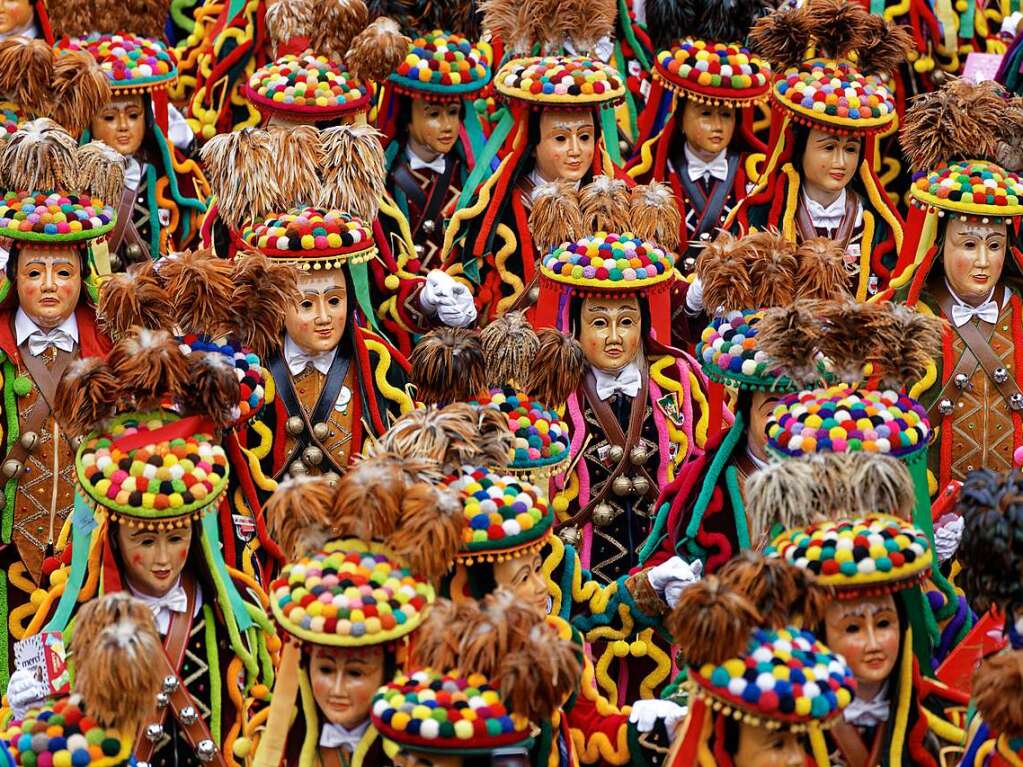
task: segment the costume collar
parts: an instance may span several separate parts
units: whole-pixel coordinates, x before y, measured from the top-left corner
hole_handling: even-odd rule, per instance
[[[446,166],[446,159],[445,155],[441,154],[436,155],[431,161],[424,158],[416,152],[411,142],[406,145],[406,155],[408,159],[410,170],[428,169],[437,174],[442,174]]]
[[[848,189],[843,189],[837,198],[829,206],[824,206],[809,197],[804,190],[801,194],[802,202],[815,228],[836,229],[841,225],[845,215],[848,193]],[[856,225],[861,224],[863,207],[857,195],[856,204]]]
[[[26,339],[35,334],[40,334],[44,336],[51,336],[63,333],[75,343],[79,342],[79,333],[77,319],[73,311],[59,326],[49,331],[43,329],[34,322],[20,306],[15,313],[15,337],[16,343],[19,347]]]
[[[843,713],[845,721],[857,727],[873,727],[888,721],[891,709],[888,690],[888,682],[886,681],[875,697],[866,700],[856,696]]]
[[[30,39],[40,38],[39,29],[33,18],[25,25],[18,29],[15,29],[1,36],[3,41],[9,39],[16,37],[22,37]]]
[[[338,748],[347,747],[353,754],[369,727],[370,719],[366,720],[350,730],[339,724],[325,723],[320,732],[319,747],[330,748]]]
[[[985,300],[976,306],[968,304],[957,295],[946,278],[945,285],[954,303],[951,320],[956,327],[961,327],[974,317],[978,317],[988,323],[993,324],[997,321],[1001,308],[1008,296],[1008,291],[1004,287],[1000,301],[994,301],[994,295],[999,286],[995,284]]]
[[[597,395],[604,402],[616,393],[621,393],[631,398],[636,396],[639,391],[642,380],[642,375],[638,364],[634,360],[620,370],[613,373],[606,372],[594,367],[592,369],[594,374]]]
[[[286,332],[284,347],[284,358],[293,377],[302,373],[310,363],[322,375],[327,374],[337,353],[337,348],[317,354],[311,354],[303,350]]]
[[[187,594],[180,576],[174,586],[163,596],[155,597],[141,592],[135,589],[126,577],[124,583],[131,594],[145,604],[151,610],[160,635],[166,635],[169,630],[171,618],[174,613],[184,613],[187,609]],[[202,604],[202,595],[201,586],[196,582],[195,587],[195,602],[193,610],[193,617],[198,614]]]
[[[707,176],[723,181],[727,180],[728,170],[727,148],[722,150],[707,162],[695,152],[687,140],[683,147],[689,178],[693,181],[698,181]]]

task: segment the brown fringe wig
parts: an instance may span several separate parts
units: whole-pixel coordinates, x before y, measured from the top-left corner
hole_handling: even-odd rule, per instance
[[[177,309],[178,324],[184,333],[194,332],[215,337],[221,334],[227,324],[232,311],[232,297],[235,287],[232,274],[233,266],[232,262],[217,257],[211,248],[203,248],[181,252],[161,261],[159,273],[171,302]]]
[[[833,462],[840,460],[849,464],[846,473],[849,479],[849,487],[844,489],[851,508],[845,513],[849,516],[859,516],[874,512],[887,513],[911,522],[915,503],[915,491],[912,478],[905,464],[893,457],[867,453],[852,453],[843,459],[828,459]],[[836,508],[843,499],[841,495],[837,499]]]
[[[540,344],[531,366],[525,390],[548,407],[558,407],[566,403],[569,396],[581,386],[588,367],[585,355],[577,340],[571,335],[563,333],[553,328],[543,328],[538,334]]]
[[[816,466],[811,460],[793,459],[769,465],[749,476],[746,486],[745,499],[746,512],[750,522],[750,540],[754,547],[770,543],[767,539],[773,526],[778,524],[785,530],[801,527],[830,518],[829,514],[821,508],[821,498],[815,492],[815,483],[825,484],[824,478],[817,475]]]
[[[54,94],[52,88],[54,69],[54,51],[44,40],[21,37],[12,37],[0,42],[0,92],[11,95],[16,103],[29,114],[40,116],[49,115],[54,103]]]
[[[532,608],[524,605],[508,590],[500,589],[486,597],[482,603],[472,602],[457,605],[439,599],[418,631],[414,655],[415,663],[444,672],[457,669],[463,674],[481,673],[501,691],[501,699],[512,712],[536,724],[548,720],[573,693],[581,670],[579,659],[582,649],[569,640],[561,639],[550,624]]]
[[[143,602],[124,592],[113,592],[83,603],[78,612],[74,633],[70,641],[70,651],[75,661],[74,691],[82,696],[87,713],[102,726],[117,729],[126,737],[133,737],[138,728],[153,715],[156,709],[156,695],[161,689],[163,674],[159,665],[152,660],[164,649],[151,612]]]
[[[158,409],[166,399],[181,401],[185,395],[185,387],[189,380],[188,359],[182,354],[174,337],[168,331],[143,329],[116,342],[108,355],[108,363],[120,385],[119,390],[132,400],[138,410]]]
[[[803,62],[812,41],[812,28],[805,6],[797,8],[790,8],[775,11],[757,20],[751,28],[748,40],[750,49],[770,62],[774,70],[782,72]]]
[[[186,412],[208,416],[217,429],[224,429],[232,425],[237,419],[239,415],[238,405],[240,396],[240,385],[233,362],[219,352],[203,353],[192,353],[188,359],[188,380],[181,402]]]
[[[282,211],[289,207],[277,178],[277,164],[270,132],[255,128],[246,128],[239,131],[219,134],[210,139],[199,151],[213,192],[216,196],[217,214],[229,228],[239,230],[244,223],[262,219],[270,214]]]
[[[55,122],[47,118],[40,118],[24,124],[7,142],[0,157],[0,176],[8,189],[49,191],[54,190],[76,191],[77,187],[78,169],[78,144],[68,133]]]
[[[570,39],[577,50],[588,53],[593,51],[598,41],[604,37],[612,37],[615,33],[615,26],[618,10],[616,0],[560,0],[554,19],[558,22],[558,26],[554,28],[558,36],[553,41],[555,45],[562,45],[565,39]]]
[[[106,335],[116,340],[135,328],[159,329],[173,327],[175,320],[174,308],[156,275],[155,262],[148,260],[130,266],[126,272],[111,275],[100,284],[97,313],[100,327]]]
[[[818,351],[822,330],[817,314],[823,302],[802,300],[767,310],[757,324],[759,347],[785,375],[799,383],[811,384],[819,380]]]
[[[948,324],[946,320],[937,316],[924,314],[906,305],[892,305],[892,311],[894,343],[888,358],[889,368],[883,378],[886,383],[896,389],[901,388],[924,378],[932,361],[940,355],[944,330]]]
[[[862,24],[862,32],[863,41],[858,50],[857,66],[864,74],[888,74],[894,72],[905,60],[914,47],[913,37],[906,27],[896,22],[889,21],[880,15],[869,14]]]
[[[369,12],[364,0],[331,0],[327,2],[317,2],[313,3],[314,23],[311,44],[314,51],[319,54],[328,56],[333,60],[340,63],[352,46],[353,40],[358,33],[366,28],[369,21]]]
[[[845,251],[841,244],[828,238],[819,237],[805,240],[796,247],[795,256],[798,263],[794,278],[794,297],[802,299],[837,300],[851,297],[849,290],[849,275],[845,261]]]
[[[805,6],[808,21],[814,32],[815,46],[819,56],[825,55],[835,59],[847,59],[850,55],[859,51],[866,41],[865,36],[866,25],[869,24],[869,12],[856,3],[851,3],[846,0],[811,0]]]
[[[289,264],[275,263],[257,251],[246,250],[238,253],[234,259],[231,280],[233,284],[227,326],[229,330],[243,346],[251,349],[265,361],[280,347],[286,311],[300,298],[297,268]]]
[[[319,131],[312,125],[300,125],[291,127],[274,126],[269,128],[270,140],[276,162],[275,167],[275,177],[281,188],[281,195],[288,206],[300,206],[312,203],[320,189],[319,172],[322,150]]]
[[[379,131],[369,125],[341,125],[323,130],[320,134],[322,153],[322,183],[317,205],[346,212],[361,219],[369,226],[376,220],[380,200],[385,192],[386,171],[384,154]]]
[[[410,40],[402,34],[398,24],[388,17],[379,17],[353,38],[345,56],[345,62],[350,72],[357,78],[366,82],[385,80],[404,60],[408,52]]]
[[[653,181],[646,185],[635,186],[631,192],[629,216],[632,232],[641,239],[652,242],[671,252],[678,252],[682,243],[680,234],[682,219],[671,188],[663,183]]]
[[[818,583],[815,576],[809,571],[791,564],[780,558],[766,557],[761,553],[747,550],[742,552],[723,566],[717,574],[724,585],[746,596],[764,620],[763,627],[779,630],[791,624],[811,628],[823,621],[828,604],[834,597],[834,590]]]
[[[630,210],[631,202],[629,188],[624,180],[616,179],[603,175],[599,175],[579,191],[579,206],[584,230],[588,233],[596,232],[623,233],[630,230]]]
[[[61,125],[75,138],[79,138],[90,125],[92,119],[112,98],[112,92],[106,77],[93,56],[83,51],[67,51],[54,60],[52,85],[53,103],[52,118]]]
[[[291,478],[280,484],[263,505],[263,510],[269,535],[279,545],[287,561],[294,561],[319,550],[336,535],[331,512],[334,502],[335,490],[328,478],[303,476]]]
[[[311,0],[277,0],[267,7],[264,18],[267,33],[272,43],[273,59],[280,58],[280,46],[300,37],[310,39],[315,28],[314,17],[314,7],[315,3]],[[324,1],[323,5],[329,4]]]
[[[532,208],[529,215],[529,229],[533,242],[542,258],[549,250],[565,242],[572,242],[584,236],[586,232],[579,205],[579,194],[571,182],[564,180],[544,183],[536,188]]]
[[[411,368],[409,379],[416,386],[417,400],[426,404],[439,404],[477,399],[486,389],[486,364],[479,333],[473,330],[442,327],[429,331],[417,344],[409,358]]]
[[[986,658],[974,674],[972,684],[973,700],[980,715],[994,735],[1002,735],[1008,738],[1017,738],[1023,736],[1023,650],[1012,650]]]
[[[485,358],[487,385],[491,387],[513,386],[522,388],[529,375],[529,371],[540,348],[540,341],[535,331],[526,319],[524,311],[509,311],[490,322],[480,333],[480,340]]]
[[[53,410],[55,418],[65,432],[74,436],[84,436],[99,428],[102,421],[113,414],[113,405],[118,398],[119,382],[104,359],[96,357],[75,360],[67,369],[57,386]]]
[[[738,655],[744,651],[752,631],[762,623],[761,615],[745,595],[728,587],[717,575],[710,575],[685,590],[681,598],[665,620],[665,624],[686,663],[697,667],[707,663],[719,664]]]
[[[950,80],[940,89],[914,97],[903,118],[899,138],[902,148],[914,171],[928,171],[941,163],[959,159],[994,159],[998,149],[998,142],[1008,110],[1004,89],[993,80],[977,84],[965,79]]]
[[[746,238],[737,238],[725,231],[721,231],[715,239],[704,246],[696,261],[696,274],[702,282],[704,302],[708,312],[713,315],[720,309],[726,311],[755,308],[753,296],[753,287],[749,278]]]
[[[78,180],[77,185],[78,190],[115,207],[119,204],[124,189],[127,158],[111,147],[100,141],[91,141],[77,149]]]

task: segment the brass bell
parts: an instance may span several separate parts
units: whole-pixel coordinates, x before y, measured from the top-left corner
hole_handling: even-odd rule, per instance
[[[110,262],[111,271],[116,273],[123,271],[123,263],[121,257],[114,253],[111,253],[109,258]]]
[[[325,441],[329,436],[329,426],[325,423],[321,422],[313,425],[312,429],[314,437],[319,441]]]
[[[954,378],[954,385],[961,390],[964,390],[968,386],[969,382],[969,377],[964,373],[958,373]]]
[[[592,516],[592,521],[594,525],[601,528],[605,527],[611,523],[614,519],[614,509],[611,505],[602,502],[594,508]]]
[[[332,487],[336,486],[340,479],[340,475],[337,473],[332,471],[326,473],[322,475],[323,479],[327,481]]]
[[[649,480],[644,475],[639,475],[633,479],[632,483],[633,485],[633,489],[637,496],[645,496],[649,492],[650,486]]]
[[[632,464],[636,466],[640,466],[645,464],[649,457],[649,453],[643,445],[635,445],[630,451],[629,457]]]
[[[200,762],[205,763],[209,763],[215,758],[217,751],[217,747],[213,740],[207,738],[200,741],[196,747],[196,755]]]
[[[1023,410],[1023,394],[1015,393],[1010,396],[1009,401],[1009,406],[1011,410],[1016,411]]]
[[[194,706],[185,706],[180,711],[179,715],[181,723],[186,726],[190,726],[197,723],[199,716]]]
[[[528,298],[531,304],[535,304],[539,300],[540,290],[538,286],[533,286],[528,292]]]
[[[945,415],[950,415],[953,411],[954,407],[952,401],[946,398],[944,398],[939,401],[938,408],[940,414]]]
[[[947,79],[947,75],[945,71],[941,69],[935,68],[931,73],[931,78],[936,88],[941,86]]]
[[[621,462],[624,456],[624,447],[617,445],[612,445],[608,452],[608,456],[611,461],[616,464]]]
[[[142,248],[136,243],[131,243],[126,246],[125,252],[127,259],[131,264],[142,260],[143,254]]]
[[[999,367],[993,371],[993,375],[994,381],[998,384],[1005,383],[1008,379],[1009,375],[1007,370],[1003,367]]]
[[[427,234],[431,234],[435,231],[436,223],[432,219],[428,219],[422,222],[422,227],[423,231]]]
[[[303,450],[302,456],[302,460],[307,466],[312,467],[319,465],[323,461],[324,455],[322,450],[315,446],[309,446]]]
[[[35,448],[38,442],[39,438],[37,433],[32,431],[28,431],[20,436],[20,443],[24,449],[30,452]]]
[[[302,461],[295,461],[290,466],[288,471],[291,476],[304,476],[308,474],[308,468]]]
[[[692,257],[686,257],[683,261],[683,272],[687,274],[692,273],[695,269],[696,263],[696,259]]]
[[[574,525],[568,525],[559,529],[558,534],[565,545],[575,546],[579,543],[580,537],[578,528]]]
[[[70,439],[70,443],[74,451],[78,451],[80,447],[85,440],[85,435],[79,435]]]
[[[305,426],[303,419],[298,416],[292,416],[287,419],[285,426],[287,432],[293,436],[297,436],[303,433]]]
[[[615,495],[621,497],[629,495],[633,490],[633,480],[627,476],[621,475],[616,477],[612,484],[612,489]]]
[[[153,723],[146,726],[144,733],[146,738],[154,743],[164,736],[164,730],[161,724],[157,723]]]
[[[14,459],[10,459],[3,464],[2,468],[2,472],[7,478],[12,478],[18,475],[23,470],[23,465],[21,462]]]
[[[162,691],[169,695],[176,691],[179,685],[179,679],[173,675],[168,675],[163,679],[162,686]]]

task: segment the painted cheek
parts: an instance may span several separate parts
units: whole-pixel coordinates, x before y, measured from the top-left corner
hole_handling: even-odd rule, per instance
[[[140,566],[143,564],[143,559],[140,553],[136,553],[132,555],[131,560],[133,564]]]

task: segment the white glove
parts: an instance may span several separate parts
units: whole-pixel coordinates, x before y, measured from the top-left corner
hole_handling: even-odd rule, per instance
[[[935,529],[935,548],[939,563],[943,563],[954,557],[960,543],[964,528],[964,520],[957,516],[955,518]]]
[[[473,299],[467,288],[442,270],[431,270],[428,274],[419,298],[423,310],[428,316],[437,318],[444,324],[450,327],[462,328],[470,325],[476,320],[477,314]]]
[[[691,316],[695,316],[701,313],[704,309],[703,288],[702,281],[699,276],[694,276],[687,290],[685,298],[686,308],[686,312]]]
[[[647,576],[655,592],[668,604],[669,608],[673,608],[680,599],[685,589],[699,581],[702,575],[703,566],[701,561],[697,560],[691,564],[687,563],[678,556],[674,556],[662,564],[654,567],[647,571]]]
[[[1023,20],[1023,13],[1017,11],[1003,18],[1000,31],[1004,34],[1014,37],[1016,34],[1021,20]]]
[[[11,675],[6,693],[9,705],[15,719],[21,720],[28,711],[44,702],[44,698],[39,697],[39,683],[32,671],[25,669],[18,669]]]
[[[677,724],[687,716],[687,707],[680,706],[672,701],[657,699],[635,701],[632,706],[629,718],[630,723],[635,724],[638,731],[644,733],[652,731],[658,720],[663,720],[669,736],[673,735]]]

